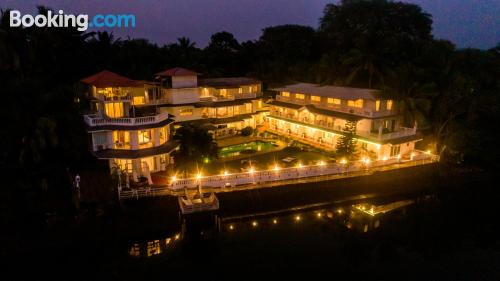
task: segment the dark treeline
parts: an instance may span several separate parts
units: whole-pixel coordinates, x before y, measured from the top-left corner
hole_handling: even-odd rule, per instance
[[[196,70],[206,77],[235,76],[249,76],[261,79],[267,87],[297,81],[381,89],[384,96],[398,99],[408,124],[418,123],[430,145],[449,162],[493,168],[496,164],[499,149],[495,145],[498,135],[495,128],[498,121],[500,62],[500,45],[488,50],[458,49],[451,42],[432,38],[432,18],[416,5],[382,0],[374,1],[344,1],[339,4],[327,4],[317,29],[307,26],[287,25],[264,28],[259,40],[238,42],[232,34],[223,31],[213,34],[207,48],[199,48],[187,37],[178,38],[177,42],[160,46],[145,39],[118,38],[109,32],[80,32],[73,28],[9,28],[8,10],[3,10],[0,21],[0,72],[1,90],[4,106],[1,111],[3,121],[1,167],[12,184],[1,185],[2,214],[4,219],[15,213],[53,209],[65,210],[67,200],[57,200],[67,196],[71,183],[68,171],[91,168],[97,164],[87,151],[87,138],[79,112],[79,104],[74,102],[74,85],[79,79],[105,69],[136,79],[153,79],[154,73],[170,67],[180,66]],[[39,7],[39,13],[47,13],[47,8]]]

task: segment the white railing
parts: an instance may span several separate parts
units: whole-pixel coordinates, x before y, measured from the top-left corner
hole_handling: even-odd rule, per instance
[[[385,140],[397,138],[414,135],[416,134],[416,128],[399,127],[398,131],[382,134],[374,133],[367,131],[356,131],[356,135],[365,137],[370,138],[376,140]],[[344,128],[338,125],[335,126],[333,123],[329,123],[323,120],[312,121],[306,118],[301,119],[292,114],[284,114],[280,112],[274,111],[268,116],[272,118],[273,116],[279,117],[293,121],[297,121],[307,126],[308,124],[317,126],[324,129],[333,130],[341,132]]]
[[[128,118],[114,118],[100,117],[96,115],[84,115],[84,121],[90,126],[114,125],[121,125],[125,126],[136,125],[142,125],[158,123],[168,119],[168,112],[164,112],[159,114],[150,116],[132,118],[126,117]]]
[[[123,101],[129,101],[132,99],[130,94],[128,93],[124,95],[120,95],[106,96],[102,94],[98,94],[96,95],[96,99],[106,102]]]
[[[354,161],[348,163],[320,164],[309,166],[301,166],[260,171],[255,171],[231,174],[223,175],[208,176],[199,178],[171,179],[168,187],[173,191],[179,191],[185,188],[194,188],[198,186],[217,188],[230,186],[232,187],[241,185],[264,184],[270,182],[275,182],[312,177],[347,174],[353,172],[358,172],[398,164],[410,163],[414,162],[417,166],[421,160],[423,164],[427,160],[431,162],[438,161],[437,157],[431,154],[416,151],[411,154],[410,159],[403,160],[400,156],[384,160],[370,161],[366,160]]]

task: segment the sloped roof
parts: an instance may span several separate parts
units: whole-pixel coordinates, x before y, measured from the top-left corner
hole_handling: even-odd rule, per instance
[[[323,86],[318,84],[302,83],[298,83],[296,84],[288,85],[284,87],[271,89],[277,91],[282,91],[294,93],[299,93],[315,95],[325,97],[329,97],[343,99],[376,99],[379,92],[378,90],[360,88],[344,87],[325,85]]]
[[[260,83],[260,81],[256,79],[245,77],[226,77],[222,78],[216,78],[200,79],[197,83],[201,86],[205,86],[217,88],[222,87],[238,87],[242,85],[248,85],[253,84]]]
[[[133,80],[124,76],[119,75],[113,72],[106,70],[100,72],[80,80],[82,82],[86,84],[92,85],[99,88],[108,87],[141,87],[144,85],[138,81]]]
[[[200,73],[195,72],[191,70],[179,67],[174,67],[176,68],[171,68],[155,74],[157,76],[162,77],[181,76],[196,76]]]

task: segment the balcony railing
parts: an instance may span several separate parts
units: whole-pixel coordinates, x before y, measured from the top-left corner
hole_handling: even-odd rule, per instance
[[[123,101],[129,101],[132,99],[130,94],[128,93],[124,95],[120,95],[106,96],[102,94],[96,94],[96,99],[106,102]]]
[[[416,134],[416,128],[399,127],[398,131],[380,134],[362,131],[356,131],[356,135],[368,138],[379,141],[409,136]],[[308,118],[299,118],[292,114],[286,114],[279,112],[273,111],[275,112],[271,112],[270,117],[274,116],[279,117],[293,121],[297,121],[302,123],[314,125],[322,128],[341,132],[343,131],[343,127],[332,123],[325,120],[317,120],[313,121]]]
[[[92,115],[84,115],[84,119],[86,123],[90,126],[97,126],[110,125],[125,126],[142,125],[153,124],[161,122],[169,118],[168,112],[164,112],[159,114],[150,116],[132,118],[128,117],[124,118],[116,118],[100,117],[94,114]]]

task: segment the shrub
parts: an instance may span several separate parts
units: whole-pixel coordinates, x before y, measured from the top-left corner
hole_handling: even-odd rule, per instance
[[[241,130],[241,135],[245,136],[249,136],[253,134],[253,128],[249,126],[246,127]]]

